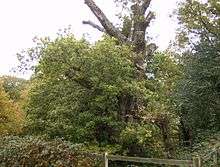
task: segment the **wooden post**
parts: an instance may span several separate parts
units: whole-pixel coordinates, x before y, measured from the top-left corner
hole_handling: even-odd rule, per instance
[[[108,167],[108,158],[107,157],[108,153],[106,152],[104,155],[105,167]]]
[[[198,156],[194,157],[193,158],[193,167],[201,167],[201,158]]]
[[[213,154],[213,165],[217,167],[218,163],[218,153],[216,147],[215,150]]]

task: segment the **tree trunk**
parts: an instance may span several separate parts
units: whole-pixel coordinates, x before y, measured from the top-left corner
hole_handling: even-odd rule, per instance
[[[138,117],[137,112],[138,110],[137,99],[133,96],[126,94],[122,94],[119,98],[119,103],[120,113],[118,113],[119,117],[119,119],[120,119],[125,122],[137,122]]]
[[[189,147],[193,146],[192,145],[192,130],[186,126],[183,120],[182,115],[180,118],[180,129],[182,134],[181,137],[183,140],[183,145]]]
[[[99,21],[103,28],[90,21],[85,21],[82,23],[87,24],[88,24],[97,29],[103,32],[105,29],[105,33],[119,40],[120,42],[128,44],[133,45],[134,49],[134,52],[138,54],[138,58],[134,58],[134,62],[137,66],[137,70],[141,70],[140,69],[144,70],[145,59],[149,56],[156,50],[156,46],[155,44],[151,44],[148,46],[145,39],[146,34],[146,30],[154,16],[153,12],[148,12],[148,14],[146,14],[146,12],[151,2],[151,0],[142,0],[142,2],[137,1],[134,5],[131,6],[132,16],[131,20],[133,25],[130,29],[131,38],[125,35],[118,29],[113,25],[102,11],[95,3],[93,0],[85,0],[85,3],[90,9]]]
[[[131,7],[132,17],[130,18],[131,23],[129,28],[130,32],[128,32],[129,36],[125,34],[114,26],[109,20],[99,7],[97,6],[93,0],[85,0],[85,3],[90,9],[99,21],[102,26],[101,27],[90,21],[83,22],[84,24],[88,24],[97,29],[115,38],[120,42],[124,44],[128,44],[133,46],[133,51],[137,54],[133,57],[133,61],[137,71],[136,79],[140,81],[146,79],[146,60],[151,58],[150,57],[157,48],[155,44],[151,44],[147,45],[145,38],[146,34],[146,30],[150,23],[153,18],[154,20],[154,15],[151,11],[146,14],[146,12],[149,7],[151,0],[143,0],[141,1],[137,0]],[[126,94],[122,94],[119,101],[119,104],[121,112],[121,116],[124,121],[128,121],[128,117],[134,119],[140,111],[139,112],[139,108],[142,108],[143,102],[135,97]],[[126,26],[126,24],[123,25]]]

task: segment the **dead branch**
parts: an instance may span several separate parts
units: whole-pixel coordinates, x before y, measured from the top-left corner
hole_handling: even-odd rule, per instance
[[[149,12],[146,17],[145,20],[145,28],[147,28],[152,20],[156,17],[155,16],[153,12]]]
[[[93,0],[85,0],[85,3],[90,9],[99,21],[105,30],[107,34],[118,39],[119,41],[123,42],[127,42],[127,38],[115,27],[113,25],[108,19],[102,11],[95,3]]]
[[[97,29],[102,32],[105,32],[105,29],[104,28],[99,26],[99,25],[96,24],[91,21],[84,21],[81,23],[92,26],[93,28]]]
[[[149,8],[151,1],[152,0],[144,0],[144,1],[141,7],[141,13],[144,14],[145,14],[146,10]]]

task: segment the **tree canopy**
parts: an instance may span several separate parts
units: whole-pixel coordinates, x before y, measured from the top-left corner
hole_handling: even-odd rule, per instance
[[[168,98],[174,86],[172,82],[178,75],[178,68],[175,62],[167,54],[157,53],[154,60],[149,67],[149,76],[144,80],[136,80],[137,70],[132,60],[134,52],[131,47],[124,45],[119,45],[116,39],[107,37],[93,45],[89,44],[84,40],[77,40],[69,33],[54,40],[48,41],[42,41],[39,58],[39,62],[36,68],[32,83],[26,108],[28,119],[27,127],[32,134],[46,134],[53,138],[58,137],[62,137],[73,142],[78,143],[86,142],[101,147],[105,147],[111,145],[118,151],[124,151],[127,146],[127,153],[133,155],[135,154],[144,155],[158,154],[164,146],[164,141],[160,140],[162,124],[155,124],[153,120],[160,122],[158,118],[161,117],[159,111],[163,108],[165,114],[169,114],[169,109],[172,105]],[[123,99],[131,97],[142,100],[143,104],[138,113],[130,113],[123,109],[123,107],[140,107],[138,106],[130,106],[129,101]],[[152,116],[152,120],[144,119],[147,114]],[[153,149],[147,153],[143,148]],[[145,136],[145,131],[150,136]],[[167,63],[162,65],[162,61]],[[134,137],[134,139],[128,139]]]

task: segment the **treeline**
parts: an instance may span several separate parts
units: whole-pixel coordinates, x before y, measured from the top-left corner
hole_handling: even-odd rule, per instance
[[[36,46],[18,54],[18,60],[20,61],[19,70],[33,70],[34,73],[29,81],[7,76],[1,78],[0,89],[0,131],[2,135],[41,136],[44,143],[57,139],[61,139],[70,142],[74,145],[80,144],[80,150],[95,152],[107,152],[115,154],[134,156],[165,158],[172,158],[181,157],[182,149],[186,148],[190,149],[204,139],[219,132],[220,128],[220,63],[220,3],[216,0],[210,0],[206,2],[194,1],[188,1],[180,3],[174,15],[179,21],[179,27],[175,44],[164,52],[155,51],[156,45],[140,38],[139,33],[145,36],[147,28],[154,17],[154,13],[147,10],[151,1],[116,1],[127,11],[120,13],[123,21],[122,27],[116,29],[102,12],[96,13],[98,8],[94,2],[87,0],[86,4],[98,18],[106,34],[102,39],[91,45],[86,39],[76,40],[70,29],[66,29],[54,39],[46,38],[35,39]],[[4,140],[18,140],[21,146],[22,139],[5,137]],[[10,148],[3,143],[0,147],[7,152]],[[53,165],[57,166],[59,158],[51,159]],[[35,137],[30,138],[25,137],[24,142],[28,140],[30,145]],[[127,164],[112,163],[112,166],[124,166]],[[37,154],[41,154],[44,149],[39,149]],[[32,163],[38,164],[35,158]]]

